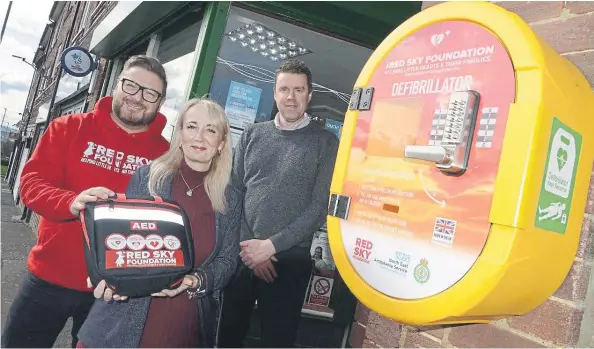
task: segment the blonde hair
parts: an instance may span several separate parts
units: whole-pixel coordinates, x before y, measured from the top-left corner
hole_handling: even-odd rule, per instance
[[[232,142],[230,132],[229,124],[223,109],[217,102],[206,98],[195,98],[188,101],[185,105],[176,123],[174,132],[169,149],[165,154],[153,161],[150,168],[148,186],[149,191],[153,196],[162,187],[166,178],[175,174],[180,168],[183,157],[183,153],[181,147],[181,133],[187,113],[193,106],[203,106],[207,113],[214,120],[213,124],[223,136],[224,145],[220,153],[213,158],[210,171],[205,178],[204,183],[205,190],[210,200],[214,210],[221,213],[226,211],[227,205],[225,193],[226,188],[230,180],[230,176],[232,167]]]

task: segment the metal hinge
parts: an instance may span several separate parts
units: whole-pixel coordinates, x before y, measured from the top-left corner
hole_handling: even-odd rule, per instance
[[[350,207],[351,197],[337,194],[331,194],[328,211],[330,216],[337,217],[343,219],[347,219]]]
[[[353,92],[349,104],[349,110],[360,110],[364,111],[366,110],[370,110],[374,89],[372,86],[367,88],[356,88]]]

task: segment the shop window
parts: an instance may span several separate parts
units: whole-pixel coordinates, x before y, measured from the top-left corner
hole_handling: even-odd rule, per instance
[[[312,72],[314,87],[313,96],[307,112],[314,121],[321,123],[338,136],[355,81],[361,69],[371,54],[372,50],[294,25],[237,7],[232,7],[229,14],[217,60],[214,76],[210,89],[210,96],[224,106],[230,120],[235,144],[245,127],[249,124],[271,120],[277,111],[273,96],[273,86],[276,70],[284,60],[294,57],[305,62]]]
[[[194,11],[190,13],[177,21],[175,25],[164,29],[161,34],[161,38],[156,56],[164,66],[167,75],[168,83],[168,87],[166,93],[166,99],[160,111],[167,117],[168,122],[166,127],[163,132],[163,136],[169,140],[171,139],[178,116],[187,99],[188,87],[193,71],[194,59],[196,46],[201,25],[201,20],[196,20],[197,15]]]
[[[146,54],[147,49],[149,41],[147,38],[134,46],[119,56],[117,60],[121,61],[121,64],[116,64],[114,71],[116,79],[119,75],[123,69],[123,63],[129,58],[133,56],[138,55]]]
[[[105,79],[103,83],[105,91],[105,96],[109,96],[113,95],[113,91],[117,85],[117,79],[123,69],[123,65],[128,58],[132,56],[141,54],[145,54],[148,46],[148,38],[140,42],[112,60],[112,64],[109,73],[109,78]]]
[[[232,7],[229,13],[217,59],[213,80],[210,87],[210,96],[224,107],[231,125],[234,146],[246,127],[250,124],[272,120],[277,112],[273,94],[275,71],[285,59],[294,58],[302,60],[311,69],[313,81],[313,95],[307,112],[312,120],[321,124],[339,137],[341,128],[355,81],[372,52],[369,48],[360,46],[317,32],[313,31],[237,7]],[[330,296],[337,277],[336,268],[329,250],[327,232],[325,225],[315,234],[311,248],[313,269],[310,281],[310,286],[304,301],[304,312],[325,317],[333,317],[333,311],[329,308]],[[315,288],[323,287],[327,291],[322,295]]]

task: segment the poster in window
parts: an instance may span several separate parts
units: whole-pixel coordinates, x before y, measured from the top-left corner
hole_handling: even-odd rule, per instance
[[[325,121],[325,128],[337,136],[338,139],[340,139],[343,123],[339,121],[327,118]]]
[[[312,259],[313,260],[315,269],[319,272],[330,271],[334,271],[336,268],[334,261],[332,257],[330,248],[329,243],[328,234],[325,230],[320,230],[314,233],[314,237],[311,246],[310,251]],[[330,273],[331,276],[334,273]]]
[[[260,98],[262,93],[262,89],[257,87],[235,81],[231,81],[225,106],[225,111],[231,127],[234,127],[244,129],[255,122],[260,102]]]

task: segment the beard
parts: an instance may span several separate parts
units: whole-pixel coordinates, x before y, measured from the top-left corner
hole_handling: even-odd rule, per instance
[[[146,108],[140,109],[135,113],[125,109],[124,106],[124,100],[118,100],[120,101],[113,100],[112,110],[114,115],[123,123],[129,126],[143,126],[148,125],[152,123],[156,117],[158,111],[147,111]],[[140,117],[133,115],[135,114],[139,114],[142,113]]]

